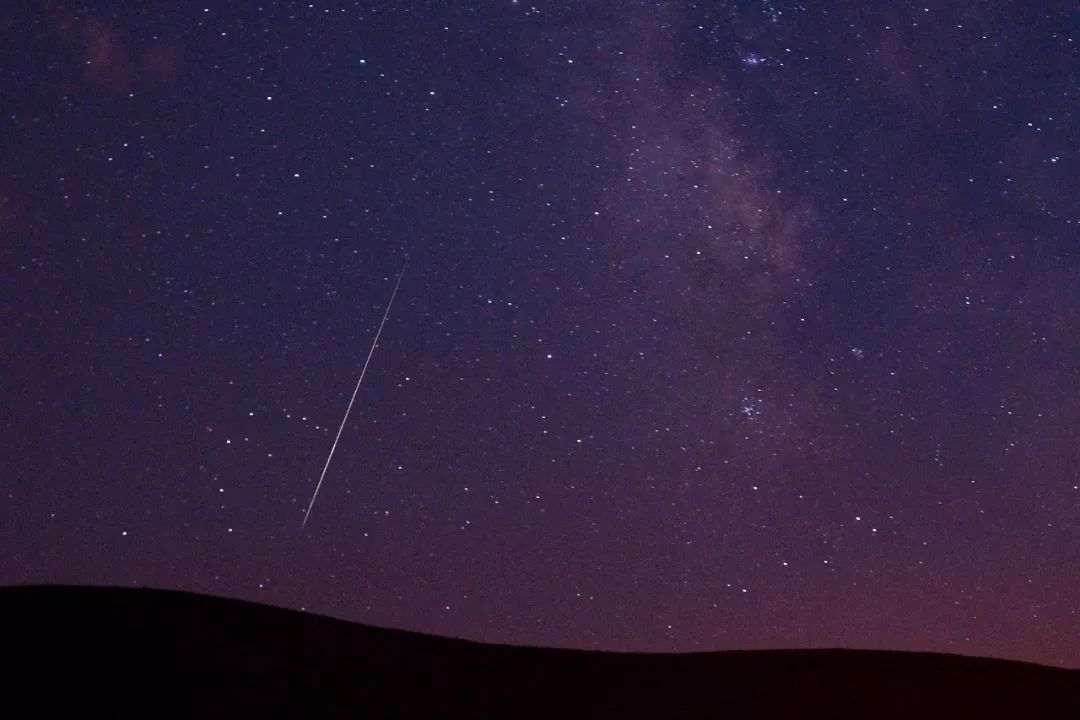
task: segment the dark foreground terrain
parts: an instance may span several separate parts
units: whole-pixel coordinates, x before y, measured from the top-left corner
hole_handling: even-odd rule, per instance
[[[255,717],[596,718],[792,718],[819,717],[884,718],[1080,718],[1080,672],[1013,662],[934,654],[831,650],[724,652],[680,655],[617,654],[488,645],[375,628],[248,603],[169,591],[62,587],[0,588],[4,676],[0,715],[7,717],[49,717],[66,710],[70,717]]]

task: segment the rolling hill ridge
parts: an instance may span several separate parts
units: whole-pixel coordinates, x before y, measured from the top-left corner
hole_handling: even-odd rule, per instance
[[[38,716],[61,712],[109,717],[297,717],[656,718],[795,717],[1041,717],[1080,718],[1080,672],[1009,661],[924,653],[835,650],[736,651],[687,654],[609,653],[493,645],[366,626],[257,604],[172,591],[84,587],[30,586],[0,589],[5,663],[12,667],[5,707],[32,708]]]

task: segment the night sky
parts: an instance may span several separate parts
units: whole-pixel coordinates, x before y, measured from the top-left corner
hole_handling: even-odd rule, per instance
[[[266,3],[6,3],[0,13],[0,373],[5,408],[0,459],[0,584],[76,583],[173,588],[253,600],[361,622],[495,642],[618,650],[677,651],[832,646],[983,654],[1080,668],[1080,13],[1073,2],[640,2],[636,0]],[[406,255],[409,265],[307,525],[300,525]]]

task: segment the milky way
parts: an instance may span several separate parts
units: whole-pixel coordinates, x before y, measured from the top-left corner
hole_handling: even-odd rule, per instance
[[[1,51],[0,214],[5,412],[0,584],[54,582],[170,587],[266,602],[362,622],[500,642],[647,651],[836,646],[953,652],[1080,666],[1080,437],[1080,307],[1077,14],[1068,3],[904,4],[761,2],[507,2],[85,8],[61,4],[0,11],[14,35]],[[407,251],[412,260],[310,522],[298,533],[322,463]]]

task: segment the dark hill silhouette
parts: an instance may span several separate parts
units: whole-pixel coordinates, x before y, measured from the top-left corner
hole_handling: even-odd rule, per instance
[[[254,717],[597,718],[838,718],[1080,718],[1080,672],[1016,662],[927,653],[830,650],[748,651],[689,654],[628,654],[490,645],[372,627],[255,604],[170,591],[49,586],[0,589],[4,666],[3,716],[58,716],[61,709],[75,717]]]

